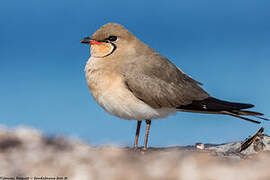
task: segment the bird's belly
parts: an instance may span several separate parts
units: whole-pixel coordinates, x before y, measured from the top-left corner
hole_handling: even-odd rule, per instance
[[[103,107],[107,112],[120,118],[132,120],[136,120],[155,119],[167,117],[170,113],[175,113],[176,111],[175,109],[167,108],[155,109],[151,107],[136,97],[134,96],[132,92],[128,90],[121,77],[113,74],[103,73],[91,71],[86,71],[86,75],[89,88],[93,96],[99,105]]]
[[[120,118],[132,120],[136,120],[155,119],[167,117],[169,114],[177,112],[173,109],[166,108],[156,109],[155,109],[151,107],[135,97],[132,93],[127,90],[119,89],[115,89],[111,91],[109,90],[104,91],[97,99],[96,99],[99,104],[108,112]]]

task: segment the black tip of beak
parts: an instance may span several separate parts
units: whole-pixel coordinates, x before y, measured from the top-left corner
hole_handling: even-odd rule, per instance
[[[87,37],[83,38],[80,42],[80,43],[87,44],[91,43],[91,38],[90,37]]]

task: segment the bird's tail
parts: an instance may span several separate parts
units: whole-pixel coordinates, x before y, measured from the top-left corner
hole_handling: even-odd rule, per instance
[[[185,105],[176,108],[180,111],[189,112],[201,113],[216,114],[223,114],[232,116],[258,124],[262,122],[256,120],[245,117],[246,116],[252,116],[259,119],[269,121],[269,119],[262,117],[265,114],[253,111],[247,111],[242,109],[246,109],[254,107],[254,105],[250,104],[241,103],[237,103],[220,100],[212,97],[199,101],[193,101],[191,104]]]

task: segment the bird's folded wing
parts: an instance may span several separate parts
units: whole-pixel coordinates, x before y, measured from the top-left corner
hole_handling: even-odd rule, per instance
[[[192,78],[185,74],[168,60],[157,54],[153,56],[146,58],[137,58],[130,62],[130,61],[126,64],[124,70],[122,71],[124,76],[124,80],[127,87],[136,97],[144,102],[154,108],[174,108],[182,105],[186,105],[191,103],[195,100],[202,100],[210,96],[199,86],[200,83]]]

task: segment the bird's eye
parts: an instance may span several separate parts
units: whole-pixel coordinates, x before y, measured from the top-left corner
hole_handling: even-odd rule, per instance
[[[115,36],[109,36],[108,39],[110,41],[116,41],[117,39],[117,37]]]

